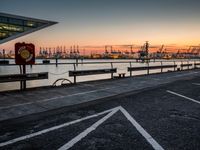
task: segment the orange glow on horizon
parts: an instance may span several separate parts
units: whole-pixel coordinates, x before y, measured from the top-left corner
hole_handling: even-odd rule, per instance
[[[154,44],[154,43],[149,42],[150,44],[150,49],[149,47],[150,52],[154,52],[158,51],[161,46],[164,45],[164,49],[171,52],[177,52],[177,50],[184,49],[182,50],[187,49],[192,45],[200,45],[200,41],[199,44],[197,41],[199,40],[192,40],[195,42],[190,42],[180,41],[176,43],[178,44],[167,44],[163,43],[161,44],[158,42]],[[105,52],[105,45],[101,44],[103,45],[91,45],[85,46],[79,45],[79,51],[82,53],[88,54],[93,53],[101,53]],[[141,49],[141,47],[144,43],[144,42],[140,44],[139,43],[135,44],[116,44],[106,44],[108,45],[112,45],[113,49],[114,50],[118,51],[118,50],[123,52],[132,50],[131,49],[130,46],[123,46],[124,45],[133,45],[132,49],[135,53],[136,52]],[[66,51],[70,51],[70,47],[74,45],[73,43],[72,45],[62,44],[58,43],[60,42],[48,44],[37,44],[33,42],[31,42],[36,45],[36,52],[39,52],[40,47],[42,47],[44,49],[48,48],[47,49],[51,48],[51,50],[52,50],[57,47],[62,47],[63,51],[65,46]],[[0,45],[0,50],[6,49],[7,51],[14,50],[14,44],[17,42],[15,41],[10,41],[12,42],[5,43]],[[31,43],[30,41],[27,41],[27,43]],[[108,51],[110,51],[110,48],[108,48]],[[78,45],[77,43],[76,45]],[[121,46],[119,45],[123,45]]]

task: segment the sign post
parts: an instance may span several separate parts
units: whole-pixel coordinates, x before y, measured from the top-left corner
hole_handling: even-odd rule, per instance
[[[30,65],[35,64],[35,46],[33,44],[21,43],[16,43],[15,46],[15,63],[18,65],[20,65],[20,67],[21,68],[22,65],[22,72],[20,68],[20,70],[21,75],[22,74],[26,74],[26,65]],[[25,90],[26,88],[26,80],[20,82],[20,86],[21,90]]]

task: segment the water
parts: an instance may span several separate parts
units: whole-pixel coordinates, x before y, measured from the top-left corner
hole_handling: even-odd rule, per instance
[[[49,72],[49,79],[41,80],[27,81],[27,87],[31,87],[44,86],[52,85],[56,80],[60,78],[64,78],[68,79],[73,82],[73,77],[69,77],[68,75],[68,71],[70,70],[74,70],[74,66],[71,64],[65,64],[63,65],[58,65],[56,68],[56,65],[33,65],[32,68],[28,65],[27,68],[27,73],[48,72]],[[130,72],[127,72],[127,67],[130,67],[130,61],[132,62],[136,60],[118,60],[120,59],[115,60],[111,59],[107,60],[103,59],[92,59],[90,60],[85,60],[82,62],[103,62],[101,63],[95,64],[97,63],[91,64],[79,64],[75,69],[79,70],[100,69],[111,68],[111,64],[109,63],[102,63],[105,62],[113,62],[113,67],[118,69],[116,74],[113,75],[118,76],[118,73],[126,73],[126,76],[129,76]],[[93,75],[87,76],[77,77],[77,82],[104,79],[112,78],[110,74],[102,74],[100,75]],[[20,73],[19,68],[19,66],[0,66],[0,75],[7,74],[16,74]],[[0,91],[4,91],[17,89],[21,88],[19,82],[11,82],[9,83],[0,83]],[[75,60],[69,59],[63,59],[58,61],[58,63],[75,63]],[[148,64],[144,63],[138,63],[134,62],[136,63],[132,63],[132,66],[145,66]],[[163,65],[172,65],[175,63],[171,61],[173,60],[168,61],[164,60]],[[146,74],[146,71],[135,71],[137,72],[133,72],[133,75]],[[183,61],[183,63],[187,63],[186,60],[178,60],[174,60],[178,66],[179,67],[181,63],[181,61]],[[159,62],[152,62],[151,61],[150,66],[154,66],[162,64]],[[160,68],[156,70],[151,70],[150,73],[153,73],[160,72]],[[38,59],[37,58],[36,63],[42,63],[42,59]],[[14,64],[14,59],[9,59],[10,64]],[[173,70],[173,68],[171,69],[164,69],[163,71]],[[54,59],[50,60],[51,63],[55,63]],[[60,85],[60,82],[58,82],[57,85]],[[120,63],[114,63],[116,62],[122,62]],[[123,62],[128,62],[126,63]]]

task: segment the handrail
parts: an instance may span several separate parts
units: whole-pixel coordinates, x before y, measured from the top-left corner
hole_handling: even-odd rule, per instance
[[[103,64],[109,64],[107,65],[103,65],[107,67],[106,68],[110,65],[111,68],[115,68],[119,70],[120,70],[118,66],[119,66],[122,64],[127,64],[122,66],[124,66],[123,72],[128,72],[130,73],[130,77],[133,76],[132,73],[137,70],[135,70],[132,68],[138,69],[136,68],[141,68],[147,70],[147,74],[148,74],[152,73],[149,71],[152,69],[160,69],[160,72],[166,71],[168,67],[173,68],[174,68],[174,71],[179,70],[177,71],[185,69],[187,66],[187,69],[198,68],[199,68],[200,62],[200,60],[194,59],[196,60],[159,60],[147,62],[141,63],[143,62],[137,62],[134,60],[106,60],[105,58],[105,61],[88,61],[84,60],[84,62],[81,62],[81,61],[77,63],[75,62],[67,62],[53,63],[45,64],[41,63],[37,63],[33,65],[26,65],[29,66],[40,66],[45,65],[43,66],[52,65],[50,66],[54,65],[57,67],[59,67],[59,65],[72,65],[71,68],[73,65],[73,68],[67,69],[67,72],[65,71],[66,74],[71,69],[75,71],[79,71],[82,65],[89,65],[93,64],[93,65],[96,69],[100,69],[102,68],[97,66]],[[19,66],[15,64],[2,64],[4,65],[0,65],[0,67],[5,66]],[[62,77],[65,78],[65,79],[69,77],[69,75],[67,75]],[[113,74],[111,74],[111,78],[113,78]],[[156,66],[159,64],[160,62],[160,66]],[[129,68],[131,70],[126,70]],[[116,64],[120,64],[120,65],[116,65]],[[62,74],[58,74],[56,75],[60,75]],[[85,66],[83,69],[86,68]],[[94,64],[98,64],[96,65],[94,65]],[[139,65],[134,65],[137,64]],[[88,69],[91,67],[87,68]],[[79,67],[80,64],[80,68]]]
[[[81,62],[75,63],[77,62],[71,62],[67,63],[69,62],[64,63],[62,62],[58,63],[60,62],[56,63],[46,63],[48,64],[38,63],[32,65],[68,65],[79,64],[77,65],[86,64],[102,64],[117,63],[130,63],[143,64],[154,63],[159,62],[168,63],[166,62],[171,63],[175,61],[176,60],[157,60],[153,61],[153,60],[149,62],[141,62],[126,60],[128,61],[112,61],[106,60],[108,61],[96,61],[94,62],[90,61],[92,62],[87,61]],[[191,62],[200,61],[200,60],[195,60],[197,59],[191,60],[191,59],[189,60],[177,60],[177,62]],[[16,66],[16,64],[0,64],[0,66]],[[63,60],[62,58],[61,60]]]

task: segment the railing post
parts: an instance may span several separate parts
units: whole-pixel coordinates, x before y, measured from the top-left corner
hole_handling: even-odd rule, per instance
[[[56,56],[56,68],[58,65],[58,58]]]
[[[149,76],[149,62],[147,62],[147,73]]]
[[[21,85],[22,89],[20,90],[26,90],[26,80],[22,81],[22,87]],[[26,73],[26,65],[22,65],[23,69],[22,68],[23,73],[21,74],[25,75]]]
[[[132,69],[131,71],[132,65],[130,61],[130,77],[132,77]]]
[[[76,66],[78,66],[78,57],[76,57]]]
[[[183,62],[181,60],[181,70],[183,70]]]
[[[113,77],[113,72],[111,72],[111,79],[113,79],[114,75]],[[113,69],[113,63],[111,61],[111,69]]]
[[[174,71],[176,71],[176,62],[174,60]]]
[[[161,73],[163,73],[163,62],[161,60]]]
[[[76,75],[74,75],[74,84],[76,84]],[[75,63],[73,63],[74,69],[74,71],[76,71],[76,67]]]

